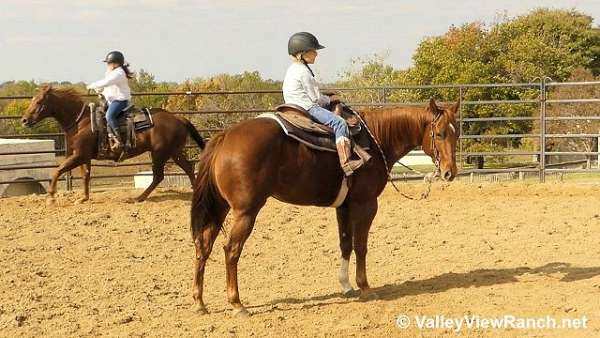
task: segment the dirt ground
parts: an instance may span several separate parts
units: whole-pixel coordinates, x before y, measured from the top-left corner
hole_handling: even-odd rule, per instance
[[[43,196],[0,199],[0,337],[62,337],[111,336],[134,337],[265,337],[365,336],[376,337],[600,337],[600,185],[564,183],[531,184],[517,183],[476,184],[454,183],[450,185],[435,184],[429,200],[414,201],[403,198],[390,187],[381,195],[379,212],[372,227],[367,261],[370,282],[380,299],[365,302],[340,296],[338,280],[339,254],[334,210],[286,205],[272,199],[262,211],[240,261],[240,295],[252,314],[248,319],[233,318],[226,300],[223,254],[224,237],[220,235],[207,268],[205,300],[211,314],[202,316],[192,312],[191,282],[194,252],[189,229],[190,191],[161,190],[141,205],[126,202],[136,191],[93,192],[91,203],[75,205],[78,194],[60,194],[57,207],[46,207]],[[452,328],[418,329],[415,316],[461,318],[468,314],[490,319],[510,315],[522,318],[587,318],[586,329],[466,329],[456,332]],[[404,193],[416,195],[424,189],[424,184],[399,184]],[[404,330],[398,327],[395,320],[404,313],[412,324]],[[351,280],[354,284],[354,257],[351,262]]]

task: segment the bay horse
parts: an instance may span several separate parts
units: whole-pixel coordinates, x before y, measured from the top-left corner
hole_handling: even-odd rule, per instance
[[[249,314],[240,301],[238,286],[237,265],[245,242],[251,233],[258,213],[269,197],[288,203],[299,205],[330,206],[336,198],[343,178],[337,155],[329,152],[316,151],[285,135],[276,121],[268,118],[255,118],[240,123],[213,137],[200,157],[191,208],[191,231],[196,253],[193,292],[195,310],[203,314],[208,312],[203,301],[203,285],[205,265],[226,216],[231,211],[233,217],[228,239],[224,247],[226,270],[227,297],[235,315],[248,316]],[[443,180],[452,181],[456,175],[456,145],[459,134],[455,116],[459,103],[443,109],[432,99],[426,107],[393,106],[367,111],[360,114],[378,145],[373,144],[369,151],[372,159],[352,175],[349,191],[343,204],[336,209],[341,253],[341,266],[338,276],[344,295],[354,294],[348,275],[349,258],[353,249],[356,256],[356,282],[360,290],[360,297],[369,299],[375,296],[370,290],[366,272],[367,241],[370,227],[378,208],[377,199],[386,185],[393,164],[417,146],[434,159]]]
[[[48,191],[49,197],[46,203],[54,204],[57,181],[63,173],[80,166],[83,179],[84,196],[76,202],[81,203],[89,200],[91,165],[91,159],[97,159],[98,153],[97,133],[92,132],[90,115],[89,110],[79,94],[74,89],[57,89],[50,86],[43,86],[37,94],[32,98],[29,106],[22,117],[22,125],[32,127],[43,119],[51,117],[56,120],[66,135],[66,140],[68,152],[66,158],[54,172]],[[203,139],[190,121],[184,118],[178,117],[160,108],[151,108],[151,112],[154,123],[153,127],[136,133],[136,146],[128,154],[128,158],[150,151],[152,160],[153,181],[135,200],[139,202],[144,201],[148,196],[164,178],[164,166],[170,158],[185,171],[193,185],[194,182],[194,167],[184,154],[184,149],[188,132],[202,150],[205,145]],[[118,159],[116,154],[113,160]]]

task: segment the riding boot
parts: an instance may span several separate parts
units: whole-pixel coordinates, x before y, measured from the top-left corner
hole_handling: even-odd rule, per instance
[[[353,174],[354,171],[361,167],[364,163],[363,159],[353,160],[350,159],[352,153],[350,140],[344,137],[337,140],[336,142],[336,146],[340,161],[341,167],[344,172],[345,176],[349,176]]]
[[[118,132],[115,131],[112,127],[108,127],[108,133],[109,143],[111,151],[117,154],[121,153],[123,149],[123,143],[120,136]]]
[[[368,162],[371,158],[371,155],[363,148],[357,144],[355,142],[353,149],[354,153],[358,155],[358,156],[364,163]]]

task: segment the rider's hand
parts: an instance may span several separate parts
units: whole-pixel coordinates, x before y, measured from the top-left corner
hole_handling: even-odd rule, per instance
[[[330,99],[330,104],[333,105],[337,104],[342,102],[341,98],[336,94],[334,94],[329,97]]]

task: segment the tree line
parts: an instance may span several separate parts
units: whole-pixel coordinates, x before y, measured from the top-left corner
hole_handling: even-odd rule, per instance
[[[418,85],[453,84],[509,83],[538,82],[543,76],[555,81],[600,80],[600,29],[593,26],[593,17],[576,10],[547,9],[541,8],[517,17],[500,16],[494,23],[473,22],[451,27],[445,34],[424,38],[413,53],[413,65],[406,69],[395,69],[382,54],[352,59],[350,65],[339,74],[338,80],[323,86],[347,88]],[[187,80],[180,83],[157,81],[151,72],[141,69],[131,81],[132,92],[281,90],[281,81],[265,79],[256,70],[236,74],[224,74]],[[280,94],[261,93],[240,95],[157,96],[135,97],[135,103],[139,106],[161,107],[173,111],[224,110],[240,110],[252,108],[272,108],[283,101]],[[458,89],[437,89],[358,90],[341,93],[348,102],[423,102],[433,97],[443,101],[456,101],[459,96]],[[494,88],[471,88],[461,91],[463,101],[495,100],[536,100],[539,94],[539,89],[522,87],[498,87]],[[519,116],[535,116],[540,112],[537,104],[463,105],[461,117]],[[533,134],[539,127],[535,121],[473,122],[463,124],[464,134]],[[534,149],[537,145],[534,140],[526,139],[464,139],[463,148],[468,151],[496,151],[508,148]],[[202,129],[219,129],[253,115],[240,113],[236,114],[200,114],[192,116],[192,121]],[[12,81],[0,84],[0,96],[34,94],[40,84],[34,81]],[[549,115],[567,112],[577,115],[600,115],[598,104],[585,106],[549,107]],[[0,100],[0,115],[20,115],[29,103],[22,100]],[[552,129],[598,132],[600,127],[594,120],[575,125],[571,122],[562,122],[548,127]],[[597,98],[600,90],[596,87],[583,90],[572,88],[550,89],[549,97],[558,98],[585,93]],[[3,133],[32,133],[13,120],[0,120]],[[85,84],[61,82],[53,85],[75,87],[85,94]],[[35,129],[36,132],[58,131],[55,124],[49,123]],[[562,144],[562,147],[581,149],[582,145]]]

